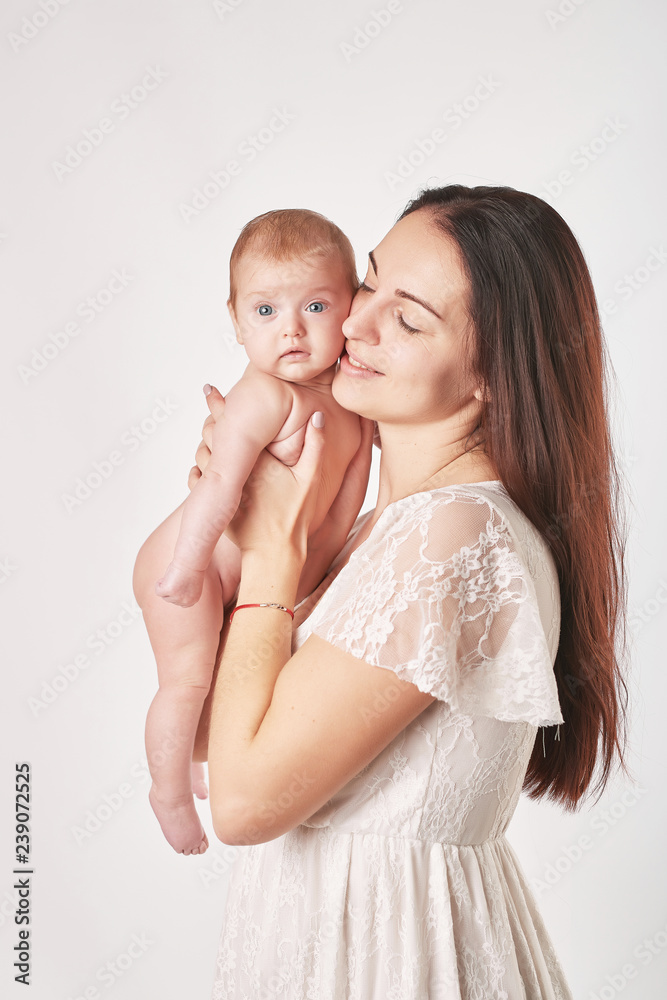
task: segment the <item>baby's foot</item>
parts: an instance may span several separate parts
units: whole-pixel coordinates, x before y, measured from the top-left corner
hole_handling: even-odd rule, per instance
[[[195,808],[191,794],[182,799],[174,799],[166,802],[159,799],[153,785],[149,792],[149,801],[160,824],[163,833],[168,842],[178,853],[198,855],[203,854],[209,846],[208,840]]]
[[[155,589],[156,594],[169,602],[185,608],[192,606],[197,603],[202,594],[205,571],[185,570],[177,566],[172,561],[161,579],[157,581]]]
[[[191,766],[191,777],[193,793],[200,799],[206,799],[208,796],[208,790],[206,782],[206,777],[204,764],[200,762],[193,762]]]

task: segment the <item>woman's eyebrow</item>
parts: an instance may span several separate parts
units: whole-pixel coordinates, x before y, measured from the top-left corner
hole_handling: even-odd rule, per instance
[[[434,315],[440,320],[442,321],[443,317],[430,305],[425,301],[412,294],[400,289],[396,289],[395,294],[400,297],[413,301],[421,306]],[[371,265],[376,276],[378,275],[378,270],[376,261],[373,253],[371,250],[368,255]]]

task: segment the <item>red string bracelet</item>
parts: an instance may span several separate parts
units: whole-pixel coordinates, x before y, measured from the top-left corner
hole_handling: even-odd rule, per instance
[[[294,611],[284,606],[277,603],[260,603],[256,604],[247,604],[237,605],[233,610],[230,615],[229,621],[231,622],[236,611],[243,608],[266,607],[270,607],[278,609],[288,613],[293,620],[294,616]]]

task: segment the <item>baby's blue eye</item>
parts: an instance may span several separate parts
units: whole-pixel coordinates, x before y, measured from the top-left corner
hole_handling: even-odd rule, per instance
[[[313,302],[306,308],[310,311],[315,312],[320,312],[324,311],[325,305],[321,302]]]
[[[260,315],[265,316],[271,315],[273,311],[273,307],[269,305],[260,305],[257,310]]]

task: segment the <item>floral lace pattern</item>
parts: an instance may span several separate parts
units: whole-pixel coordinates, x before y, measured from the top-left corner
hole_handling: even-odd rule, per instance
[[[231,873],[213,991],[214,1000],[490,1000],[573,1000],[526,878],[504,834],[517,803],[539,725],[563,723],[553,671],[560,624],[557,572],[545,541],[497,483],[444,488],[403,498],[385,509],[368,536],[324,588],[302,602],[310,612],[293,633],[297,649],[312,632],[365,661],[389,669],[437,698],[355,777],[301,825],[270,843],[241,847]],[[361,516],[350,534],[348,544],[365,519]]]
[[[429,493],[415,494],[386,508],[367,540],[357,549],[307,621],[310,629],[327,641],[369,663],[393,670],[398,676],[470,715],[489,715],[506,721],[525,720],[537,726],[562,723],[550,648],[541,621],[534,583],[502,509],[482,494],[470,492],[470,487],[447,488]],[[555,574],[546,542],[542,542],[542,559]],[[540,547],[540,537],[534,528],[533,548]],[[559,604],[551,612],[559,617]]]

